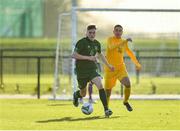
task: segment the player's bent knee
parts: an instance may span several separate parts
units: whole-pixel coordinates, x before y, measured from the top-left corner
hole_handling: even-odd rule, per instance
[[[86,92],[81,92],[81,96],[84,97],[86,96]]]
[[[126,88],[131,88],[131,83],[129,82],[125,82],[124,85]]]
[[[85,88],[81,90],[80,93],[82,97],[85,97],[86,95],[86,88]]]

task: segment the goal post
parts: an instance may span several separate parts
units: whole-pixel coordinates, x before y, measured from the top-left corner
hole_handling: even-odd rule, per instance
[[[60,80],[59,77],[59,57],[62,57],[62,54],[61,55],[60,52],[62,53],[62,48],[60,41],[61,41],[60,39],[61,33],[61,29],[62,19],[64,16],[68,16],[71,14],[69,13],[63,13],[59,15],[58,18],[58,26],[57,41],[56,48],[55,59],[55,63],[54,78],[54,83],[52,92],[53,94],[53,99],[56,99],[56,91],[59,87]]]
[[[75,45],[77,41],[77,19],[76,8],[74,7],[72,7],[72,12],[71,13],[72,17],[71,15],[72,21],[71,20],[72,28],[72,35],[71,33],[72,37],[72,53],[73,53],[75,46]],[[75,92],[77,87],[77,85],[75,73],[75,59],[72,59],[72,66],[71,71],[72,75],[71,73],[72,77],[72,88],[73,92]]]

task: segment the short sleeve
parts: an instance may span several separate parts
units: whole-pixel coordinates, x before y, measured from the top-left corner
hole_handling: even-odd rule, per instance
[[[83,49],[83,42],[82,41],[78,41],[75,46],[75,47],[74,51],[78,53],[80,53]]]

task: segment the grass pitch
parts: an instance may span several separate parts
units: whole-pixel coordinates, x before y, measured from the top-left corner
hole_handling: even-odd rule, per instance
[[[32,129],[43,130],[71,130],[69,129],[78,130],[82,129],[106,130],[129,129],[135,130],[133,129],[142,130],[148,129],[155,130],[168,130],[173,129],[177,130],[180,129],[180,101],[176,100],[171,100],[167,101],[163,100],[144,100],[146,101],[140,100],[136,101],[132,100],[131,102],[134,108],[134,112],[128,112],[122,104],[122,101],[115,100],[111,101],[110,106],[114,113],[111,118],[105,118],[101,103],[99,100],[97,104],[94,104],[94,112],[90,115],[86,115],[82,114],[80,108],[81,106],[77,108],[73,107],[72,102],[70,101],[52,101],[44,100],[22,99],[15,99],[17,100],[9,99],[0,99],[0,130],[19,130],[17,129],[26,130]]]

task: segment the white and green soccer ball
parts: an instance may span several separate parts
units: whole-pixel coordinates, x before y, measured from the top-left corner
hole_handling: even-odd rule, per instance
[[[81,108],[81,110],[84,114],[89,115],[93,112],[93,108],[92,104],[87,102],[88,103],[84,103]]]

